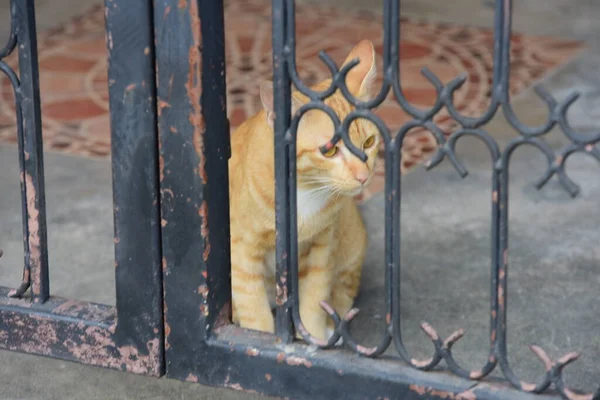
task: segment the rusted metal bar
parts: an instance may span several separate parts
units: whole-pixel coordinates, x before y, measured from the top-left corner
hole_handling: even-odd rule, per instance
[[[1,56],[6,56],[18,43],[19,49],[21,82],[5,62],[0,61],[0,68],[12,81],[17,101],[17,123],[27,199],[23,207],[26,245],[30,244],[31,263],[25,265],[26,278],[17,297],[22,297],[31,282],[33,303],[29,298],[15,298],[15,291],[0,287],[0,348],[53,357],[142,374],[160,376],[164,370],[159,208],[158,199],[158,169],[153,44],[151,0],[138,3],[135,8],[128,6],[124,0],[106,0],[107,43],[109,54],[109,93],[111,104],[115,217],[115,240],[117,308],[87,302],[47,297],[47,283],[42,260],[46,253],[41,152],[37,66],[32,0],[12,2],[12,13],[15,30]],[[40,247],[38,255],[34,250],[33,244]]]
[[[17,133],[18,154],[20,173],[20,182],[21,204],[23,238],[24,256],[23,275],[20,286],[9,293],[11,297],[20,298],[29,288],[31,283],[30,274],[30,266],[28,260],[28,248],[29,244],[28,237],[28,226],[25,222],[28,218],[24,175],[25,165],[22,115],[22,111],[19,105],[20,93],[20,82],[17,74],[12,67],[7,64],[4,59],[13,53],[17,45],[17,21],[18,1],[11,1],[10,6],[10,32],[7,42],[0,52],[0,70],[8,79],[12,87],[15,102]]]
[[[510,105],[508,87],[512,0],[496,0],[493,86],[491,105],[477,119],[461,115],[454,104],[453,94],[467,79],[462,75],[445,85],[427,68],[423,73],[438,93],[435,104],[426,110],[408,103],[399,80],[400,1],[384,0],[384,80],[379,92],[371,101],[361,102],[351,96],[343,83],[349,68],[339,69],[324,52],[319,56],[333,72],[331,87],[317,94],[302,83],[296,67],[294,0],[272,0],[275,131],[277,254],[278,305],[276,319],[276,342],[273,337],[227,326],[213,333],[214,319],[207,310],[223,310],[221,301],[190,294],[185,303],[178,296],[183,291],[192,293],[195,286],[205,287],[211,276],[211,263],[199,256],[209,249],[214,252],[214,237],[225,245],[225,238],[203,228],[205,212],[198,212],[198,207],[208,194],[206,181],[212,182],[214,170],[205,177],[194,168],[219,151],[218,147],[193,147],[196,121],[212,117],[184,95],[182,77],[187,72],[168,60],[184,58],[190,48],[190,77],[198,73],[191,45],[198,44],[192,30],[197,22],[185,1],[174,18],[175,2],[162,1],[156,11],[157,41],[165,50],[159,64],[159,110],[163,113],[161,130],[163,165],[163,243],[165,254],[165,283],[168,330],[172,333],[167,345],[168,374],[173,377],[236,389],[301,398],[376,398],[521,399],[540,398],[599,399],[600,393],[581,395],[565,388],[561,370],[577,357],[572,353],[553,363],[541,349],[534,347],[535,353],[547,364],[547,374],[537,385],[522,383],[511,370],[507,360],[506,327],[508,170],[510,155],[519,145],[532,144],[546,154],[549,162],[548,173],[537,183],[540,188],[554,173],[573,195],[577,189],[564,173],[564,158],[558,158],[540,137],[558,124],[574,143],[559,152],[565,158],[580,150],[600,159],[595,145],[600,141],[600,134],[584,137],[569,128],[565,118],[567,108],[575,100],[573,95],[560,105],[543,90],[537,89],[550,110],[548,122],[540,127],[523,126],[515,117]],[[432,340],[432,355],[426,360],[413,359],[401,336],[400,255],[401,149],[406,133],[417,127],[429,130],[437,139],[440,148],[427,167],[433,168],[447,157],[462,178],[469,173],[455,154],[456,142],[465,136],[473,136],[484,142],[491,155],[492,246],[490,261],[490,328],[489,357],[481,368],[473,370],[464,369],[453,356],[452,347],[465,333],[459,329],[444,340],[429,323],[422,323],[423,332]],[[355,156],[364,160],[366,155],[351,143],[347,130],[354,118],[366,118],[377,126],[385,144],[386,170],[386,271],[385,304],[386,326],[379,344],[373,347],[363,346],[352,337],[348,325],[357,311],[341,316],[326,304],[322,305],[336,324],[336,331],[328,341],[319,340],[304,328],[299,312],[296,213],[296,133],[301,115],[311,109],[318,109],[331,116],[335,129],[334,137],[322,147],[322,152],[342,141]],[[399,106],[413,118],[395,134],[370,112],[392,91]],[[520,136],[502,152],[494,138],[481,128],[495,116],[500,108]],[[357,359],[344,352],[314,352],[313,348],[291,343],[293,326],[307,343],[329,349],[342,336],[346,346],[363,357]],[[337,89],[357,108],[342,119],[322,102]],[[433,117],[444,107],[461,126],[447,138],[433,121]],[[290,83],[311,99],[290,117]],[[408,365],[371,359],[384,353],[393,342],[400,356]],[[495,370],[499,363],[507,382],[477,383]],[[220,16],[212,23],[202,11],[203,1],[199,1],[203,43],[205,25],[221,24]],[[227,216],[226,208],[209,206],[211,217],[223,221]],[[201,56],[204,62],[220,55],[220,47],[216,54],[205,50]],[[444,360],[449,373],[425,372],[440,366]],[[188,237],[199,231],[204,232],[201,241],[191,242]],[[216,36],[210,42],[223,43],[223,37]],[[177,259],[176,254],[190,255],[187,260]],[[188,318],[200,309],[200,319]],[[166,25],[178,27],[177,32],[165,29]],[[310,387],[298,383],[300,379],[310,382]],[[547,393],[537,397],[525,392]],[[224,94],[212,92],[216,98]]]
[[[158,147],[153,28],[151,24],[153,12],[151,0],[145,0],[132,7],[128,0],[105,0],[105,13],[108,61],[109,99],[110,105],[114,219],[115,274],[118,333],[136,348],[142,349],[150,342],[156,342],[156,372],[163,374],[163,350],[162,283],[159,193]]]
[[[15,44],[18,48],[19,68],[19,84],[15,91],[18,113],[17,123],[19,136],[21,169],[21,182],[23,210],[24,244],[24,276],[22,284],[12,295],[20,298],[29,287],[34,302],[44,303],[49,297],[48,247],[47,236],[42,131],[36,34],[34,0],[17,1],[13,0],[11,4],[11,23],[15,30],[16,40]]]
[[[223,3],[219,0],[157,0],[154,4],[154,25],[156,45],[158,125],[159,130],[161,211],[165,328],[165,349],[168,376],[184,378],[195,368],[196,352],[207,346],[207,340],[216,324],[229,323],[231,291],[230,285],[229,214],[228,181],[229,133],[225,96],[224,37]]]
[[[274,104],[278,104],[278,111],[275,116],[274,124],[275,172],[275,204],[276,214],[275,218],[276,228],[276,309],[275,324],[276,334],[282,342],[289,343],[294,339],[291,312],[287,296],[290,292],[290,282],[288,278],[290,271],[290,262],[292,262],[290,230],[292,226],[289,213],[283,212],[290,202],[289,177],[289,147],[285,137],[290,123],[291,109],[290,91],[291,83],[288,71],[286,51],[287,38],[287,31],[285,23],[287,19],[287,5],[285,0],[274,0],[272,4],[273,69],[273,94]]]
[[[41,355],[126,371],[138,374],[159,376],[161,372],[161,343],[159,338],[152,338],[139,347],[127,339],[133,334],[129,332],[125,333],[117,317],[115,308],[98,304],[52,297],[45,303],[33,303],[25,299],[15,299],[8,297],[9,288],[0,287],[0,348],[32,354]]]
[[[487,110],[477,119],[460,115],[455,106],[453,93],[466,81],[466,76],[460,76],[445,85],[427,68],[422,72],[438,93],[433,107],[421,110],[408,102],[399,79],[400,45],[400,1],[386,0],[383,5],[384,27],[384,80],[379,93],[365,103],[353,98],[343,83],[350,67],[339,69],[327,54],[321,52],[320,57],[333,73],[331,87],[318,94],[302,83],[296,65],[294,0],[273,2],[273,32],[275,77],[283,81],[275,91],[274,96],[288,96],[287,87],[290,82],[310,99],[289,121],[288,125],[283,124],[289,112],[285,101],[275,102],[275,114],[281,118],[275,134],[276,144],[279,137],[286,134],[287,146],[276,149],[276,157],[282,164],[287,152],[287,177],[282,173],[276,186],[281,205],[276,210],[278,220],[283,221],[278,228],[280,258],[287,256],[287,261],[280,260],[281,271],[287,271],[289,305],[294,325],[306,342],[324,348],[329,348],[342,336],[347,347],[362,356],[377,357],[388,348],[392,340],[401,358],[416,370],[431,370],[444,361],[451,372],[465,379],[480,380],[489,375],[499,363],[505,377],[515,388],[527,392],[542,393],[552,386],[565,398],[580,398],[563,385],[562,369],[577,357],[567,356],[554,363],[547,360],[547,374],[536,384],[522,382],[516,375],[508,363],[506,332],[508,269],[508,171],[512,152],[522,145],[532,145],[541,151],[548,159],[548,169],[537,185],[540,189],[554,174],[571,195],[576,195],[579,189],[564,172],[565,158],[577,152],[587,153],[600,161],[600,152],[596,146],[600,141],[600,133],[585,136],[574,131],[568,124],[566,117],[568,107],[578,98],[575,93],[560,104],[543,88],[535,88],[549,110],[547,122],[539,126],[526,126],[517,119],[510,102],[509,88],[512,0],[497,0],[495,7],[494,63],[491,102]],[[490,334],[489,357],[480,369],[470,370],[461,367],[452,354],[452,345],[464,335],[460,329],[444,340],[429,323],[422,323],[423,332],[432,340],[432,355],[426,360],[414,360],[404,343],[401,333],[402,323],[400,285],[400,227],[401,181],[400,172],[402,143],[409,130],[419,127],[429,131],[437,138],[439,149],[427,168],[435,168],[446,156],[463,178],[468,173],[454,152],[457,141],[464,136],[473,136],[484,142],[491,155],[492,242],[490,288]],[[356,342],[347,327],[358,311],[354,310],[342,317],[324,303],[324,308],[336,324],[336,333],[326,341],[318,340],[304,328],[298,311],[297,264],[295,146],[297,129],[301,115],[311,109],[317,109],[331,116],[335,131],[329,142],[322,147],[322,152],[341,142],[358,158],[364,160],[367,156],[351,143],[347,130],[350,122],[357,118],[367,119],[377,126],[385,144],[386,183],[385,187],[386,225],[386,327],[379,345],[372,347],[365,347]],[[391,90],[400,106],[412,118],[395,135],[370,111],[382,102]],[[495,139],[482,129],[497,113],[501,108],[509,123],[519,135],[502,152]],[[336,115],[322,101],[336,90],[340,90],[356,109],[348,115]],[[460,127],[447,138],[433,121],[433,117],[445,107]],[[557,152],[541,138],[557,124],[572,143]],[[594,394],[580,395],[582,399],[600,398],[600,389]],[[549,360],[540,348],[533,348],[538,357]],[[280,71],[282,63],[287,63],[288,77]],[[290,232],[288,242],[286,238],[285,225]],[[285,165],[279,165],[276,170],[285,171]]]
[[[211,346],[198,351],[193,361],[199,366],[211,359],[210,367],[198,367],[185,378],[189,381],[224,387],[239,391],[255,392],[295,399],[309,399],[320,400],[343,399],[348,400],[381,399],[482,400],[557,400],[556,395],[534,395],[521,392],[497,380],[491,382],[479,383],[458,378],[447,372],[423,372],[393,361],[358,357],[346,351],[335,350],[315,351],[311,346],[274,344],[272,335],[244,330],[232,325],[218,329],[218,336],[208,342]]]

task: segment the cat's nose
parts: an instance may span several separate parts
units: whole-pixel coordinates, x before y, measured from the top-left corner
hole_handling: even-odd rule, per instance
[[[354,178],[362,184],[366,184],[364,183],[368,181],[369,176],[368,172],[361,172],[363,173],[358,173]]]

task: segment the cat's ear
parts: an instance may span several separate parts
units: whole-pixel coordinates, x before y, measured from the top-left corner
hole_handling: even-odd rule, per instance
[[[354,59],[359,59],[359,63],[350,70],[346,76],[346,84],[351,93],[360,100],[366,101],[370,99],[371,93],[371,89],[376,77],[375,58],[375,50],[372,42],[365,39],[358,43],[350,52],[344,63],[344,66]]]
[[[273,127],[275,117],[273,97],[273,85],[272,81],[264,81],[260,86],[260,97],[262,105],[266,112],[267,120],[269,126]],[[297,97],[297,93],[292,93],[291,104],[291,114],[293,115],[296,111],[302,104],[302,100]]]
[[[260,84],[260,97],[262,105],[265,111],[266,111],[267,121],[270,126],[273,127],[274,119],[273,94],[273,83],[270,81],[266,81]]]

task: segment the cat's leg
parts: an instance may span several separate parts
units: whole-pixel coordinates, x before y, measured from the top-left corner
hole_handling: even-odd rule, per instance
[[[299,289],[300,315],[303,324],[310,334],[325,341],[328,337],[326,331],[327,320],[329,317],[323,310],[320,305],[320,301],[327,301],[330,297],[332,280],[334,273],[334,266],[332,260],[332,250],[333,229],[330,228],[315,237],[306,256],[300,260],[299,279]]]
[[[355,299],[358,293],[362,266],[362,259],[356,259],[354,263],[345,266],[345,268],[339,269],[334,280],[335,281],[332,290],[331,301],[331,305],[342,319],[352,307]]]
[[[355,299],[358,294],[367,244],[367,234],[357,209],[353,203],[351,206],[344,209],[337,235],[335,254],[335,263],[336,267],[330,300],[330,304],[342,319],[352,307]],[[330,336],[335,328],[333,322],[329,320],[328,325],[328,332]]]
[[[241,238],[232,238],[231,255],[231,272],[233,321],[244,328],[274,333],[274,321],[265,287],[264,270],[264,263],[265,251],[255,243],[245,241]]]
[[[342,319],[352,307],[358,292],[361,274],[362,264],[362,257],[355,257],[354,262],[349,264],[344,265],[336,271],[330,299],[330,304]],[[327,323],[327,336],[329,337],[333,335],[335,328],[333,320],[329,319]],[[340,338],[336,344],[338,346],[343,345],[343,338]]]

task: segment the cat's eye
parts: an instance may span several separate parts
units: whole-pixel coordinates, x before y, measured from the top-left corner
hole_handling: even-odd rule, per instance
[[[371,137],[367,138],[363,144],[363,148],[369,148],[373,146],[375,142],[375,136],[369,136]]]
[[[335,146],[333,147],[326,152],[322,154],[325,155],[323,156],[330,158],[335,156],[338,152],[338,147]]]

